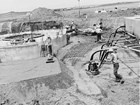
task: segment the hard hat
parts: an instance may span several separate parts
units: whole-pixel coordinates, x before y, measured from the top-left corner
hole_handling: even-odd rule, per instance
[[[111,48],[113,47],[109,48],[108,52],[109,50],[109,52],[113,52],[113,48]]]
[[[113,52],[113,50],[117,50],[119,48],[116,46],[112,46],[114,47],[110,47],[108,51],[111,52]]]

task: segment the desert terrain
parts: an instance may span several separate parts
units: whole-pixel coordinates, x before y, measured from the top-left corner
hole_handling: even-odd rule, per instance
[[[99,75],[95,76],[90,76],[86,74],[85,69],[88,67],[82,66],[85,62],[90,60],[91,55],[100,48],[103,43],[95,43],[96,36],[92,36],[82,35],[71,36],[70,44],[60,48],[56,56],[56,61],[60,63],[61,74],[60,70],[56,70],[58,74],[47,76],[40,74],[42,77],[24,80],[16,82],[6,84],[0,85],[0,101],[1,105],[36,105],[34,104],[43,105],[139,105],[140,96],[139,92],[140,86],[140,75],[139,70],[140,58],[140,54],[133,51],[129,49],[122,48],[118,49],[118,53],[120,60],[119,62],[120,64],[119,72],[123,77],[125,81],[124,84],[117,83],[113,74],[113,67],[111,63],[105,64],[101,67]],[[140,15],[140,11],[139,2],[131,2],[129,3],[120,3],[104,5],[92,7],[92,6],[80,9],[80,18],[79,15],[79,9],[75,8],[64,9],[64,10],[58,9],[53,11],[54,12],[52,15],[52,11],[45,8],[38,8],[32,11],[31,21],[37,21],[50,20],[50,19],[62,22],[66,25],[70,24],[72,20],[78,27],[81,30],[91,27],[95,23],[99,23],[99,20],[102,19],[104,28],[102,37],[105,43],[108,39],[109,35],[113,32],[120,26],[124,25],[124,17],[128,17],[138,15]],[[40,58],[27,61],[13,62],[6,64],[0,64],[0,68],[5,69],[5,75],[10,68],[18,68],[22,69],[23,65],[26,64],[26,66],[24,66],[25,72],[29,73],[30,75],[36,72],[39,72],[39,68],[46,73],[44,68],[47,66],[40,67],[46,58]],[[13,12],[8,12],[10,13],[0,14],[0,21],[3,22],[12,20],[21,21],[29,21],[27,14],[28,12],[19,13]],[[104,13],[95,13],[94,10],[101,10],[104,9],[108,12]],[[33,66],[34,69],[27,71],[26,67],[32,68]],[[21,79],[20,74],[17,78]],[[85,19],[85,13],[88,16]],[[16,81],[16,75],[13,79]],[[0,80],[2,82],[2,77],[1,75]],[[49,17],[45,16],[49,13]],[[54,68],[52,64],[50,68]],[[39,12],[43,15],[38,15]],[[53,15],[53,18],[49,18]],[[54,69],[58,69],[55,66]],[[20,72],[16,69],[15,71]],[[7,100],[9,101],[4,104]],[[114,8],[117,7],[117,10]],[[8,80],[10,81],[10,77]]]

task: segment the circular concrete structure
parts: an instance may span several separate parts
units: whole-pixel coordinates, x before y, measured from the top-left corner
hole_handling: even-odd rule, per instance
[[[40,48],[37,43],[32,42],[32,43],[23,44],[23,45],[8,46],[4,47],[0,47],[0,60],[1,62],[5,62],[19,60],[24,60],[29,59],[36,58],[40,56]]]
[[[17,34],[13,35],[8,34],[3,36],[0,36],[0,60],[1,62],[5,62],[19,60],[23,60],[35,58],[40,57],[40,53],[42,41],[45,41],[49,35],[52,39],[52,43],[53,53],[56,54],[57,54],[57,51],[62,47],[66,45],[67,41],[66,42],[66,37],[65,32],[61,32],[64,30],[43,30],[36,32],[32,33],[32,35],[36,36],[34,38],[36,42],[35,44],[35,42],[22,44],[23,45],[16,45],[12,46],[10,42],[10,38],[11,36],[14,40],[14,37],[20,37],[24,34],[31,34],[31,33],[31,32]],[[9,40],[4,40],[2,40],[6,38],[7,36]],[[41,35],[41,37],[38,37],[37,34]]]

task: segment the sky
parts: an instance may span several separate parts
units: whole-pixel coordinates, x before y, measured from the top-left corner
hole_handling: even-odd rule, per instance
[[[4,13],[12,11],[18,12],[27,11],[31,11],[36,8],[41,7],[45,7],[51,9],[61,8],[72,7],[78,6],[78,0],[0,0],[1,1],[0,6],[0,13]],[[111,3],[120,2],[133,1],[137,1],[135,0],[80,0],[80,4],[81,6],[86,5],[93,5],[104,4]]]

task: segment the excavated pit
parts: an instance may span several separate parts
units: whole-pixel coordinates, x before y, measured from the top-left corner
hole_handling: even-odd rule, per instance
[[[38,100],[41,105],[45,104],[48,105],[95,105],[93,104],[100,105],[138,105],[139,103],[139,78],[126,66],[127,65],[130,66],[139,76],[139,66],[140,60],[138,55],[133,51],[125,49],[119,49],[118,52],[119,57],[122,61],[126,63],[126,64],[125,66],[120,60],[120,64],[119,73],[124,77],[125,81],[126,82],[122,85],[118,83],[114,82],[113,68],[111,64],[107,64],[103,65],[103,66],[100,71],[101,71],[100,75],[91,77],[87,77],[84,72],[84,68],[81,68],[81,64],[90,59],[91,54],[97,50],[100,49],[100,45],[99,47],[93,45],[93,43],[89,45],[85,44],[89,46],[85,47],[81,47],[84,45],[84,41],[83,43],[76,45],[78,47],[75,47],[77,52],[74,52],[72,48],[67,52],[63,51],[64,50],[68,48],[63,48],[62,52],[66,52],[63,61],[64,61],[66,65],[64,65],[60,60],[61,73],[55,75],[49,76],[45,76],[22,81],[5,85],[1,85],[0,87],[1,89],[0,93],[1,102],[7,100],[5,99],[10,99],[10,104],[24,104],[33,105],[34,101],[34,100]],[[103,97],[96,95],[91,95],[83,94],[85,92],[79,91],[79,90],[78,84],[79,85],[84,82],[80,82],[79,81],[76,76],[80,76],[84,79],[80,79],[85,82],[83,83],[86,84],[95,83],[98,88],[100,89],[101,93],[104,97]],[[87,85],[87,87],[91,87],[93,86]],[[79,84],[75,82],[76,80]],[[76,75],[75,77],[75,73],[77,73]],[[92,90],[92,88],[89,89]],[[76,70],[77,72],[74,71]]]

